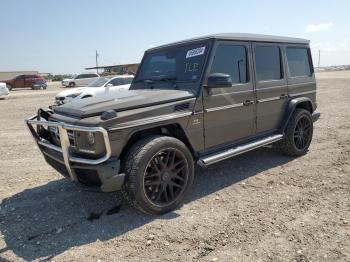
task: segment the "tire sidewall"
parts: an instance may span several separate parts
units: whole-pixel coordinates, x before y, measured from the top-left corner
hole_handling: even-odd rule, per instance
[[[134,197],[138,205],[143,211],[147,213],[160,214],[168,212],[176,208],[180,205],[190,189],[193,183],[194,177],[194,168],[193,159],[191,154],[185,145],[180,141],[176,139],[169,137],[167,139],[163,139],[166,137],[161,137],[152,147],[148,148],[147,153],[141,156],[135,164],[137,164],[136,176]],[[185,157],[188,170],[188,178],[186,186],[184,190],[181,195],[174,202],[169,205],[165,206],[159,206],[151,202],[147,196],[144,187],[144,174],[150,160],[160,151],[164,150],[169,148],[173,148],[180,151]]]

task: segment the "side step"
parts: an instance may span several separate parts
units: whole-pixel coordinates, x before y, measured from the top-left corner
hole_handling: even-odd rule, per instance
[[[203,167],[206,167],[210,165],[229,158],[255,149],[260,147],[265,146],[278,141],[282,139],[284,135],[280,134],[275,135],[269,136],[259,140],[255,140],[255,141],[225,150],[218,153],[212,154],[199,159],[197,162],[197,164]]]

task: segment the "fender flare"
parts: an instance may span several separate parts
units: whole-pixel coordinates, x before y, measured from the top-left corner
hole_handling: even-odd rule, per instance
[[[312,101],[310,98],[306,97],[298,97],[290,100],[287,107],[286,112],[282,120],[281,128],[280,129],[283,134],[293,113],[299,104],[304,103],[310,104],[310,107],[312,112],[309,112],[312,114],[314,110]]]

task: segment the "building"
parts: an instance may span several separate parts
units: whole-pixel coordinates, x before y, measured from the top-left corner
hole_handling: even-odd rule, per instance
[[[137,70],[139,65],[138,63],[133,63],[135,64],[122,64],[118,65],[102,66],[93,67],[85,68],[87,70],[96,70],[99,74],[104,75],[116,75],[131,74],[135,74]]]
[[[33,71],[27,70],[29,71],[0,71],[0,80],[6,80],[11,79],[19,75],[27,74],[30,75],[37,75],[38,73],[38,71]]]

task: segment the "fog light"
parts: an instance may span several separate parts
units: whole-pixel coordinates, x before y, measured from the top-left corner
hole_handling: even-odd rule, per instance
[[[88,132],[87,135],[88,141],[90,145],[93,145],[95,142],[94,134],[92,132]]]

